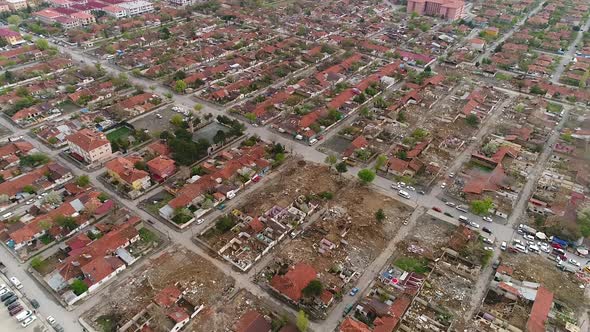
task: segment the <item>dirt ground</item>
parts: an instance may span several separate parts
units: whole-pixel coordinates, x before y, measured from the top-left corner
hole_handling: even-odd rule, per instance
[[[272,206],[278,200],[285,204],[298,195],[314,192],[331,191],[335,196],[324,204],[326,211],[319,215],[311,216],[312,220],[317,219],[298,237],[285,243],[277,250],[275,261],[290,264],[301,262],[308,262],[320,272],[320,280],[328,284],[340,284],[339,276],[327,272],[338,265],[360,272],[365,268],[379,255],[401,226],[404,219],[409,217],[411,210],[393,199],[351,180],[346,180],[341,176],[331,173],[326,166],[308,165],[298,168],[296,175],[292,174],[290,169],[286,169],[285,179],[269,184],[269,192],[248,207],[256,209],[256,204],[265,208]],[[332,242],[336,247],[321,254],[318,250],[322,238]],[[381,223],[376,220],[375,214],[379,209],[383,210],[385,218]],[[283,196],[289,198],[284,201]]]
[[[205,309],[203,312],[196,316],[192,322],[185,330],[197,332],[219,332],[232,330],[238,320],[248,311],[254,310],[263,315],[270,317],[274,320],[279,320],[282,315],[274,311],[276,308],[272,308],[262,300],[244,289],[242,289],[222,305],[212,308]]]
[[[214,307],[224,302],[234,286],[234,280],[212,265],[205,259],[182,246],[173,246],[156,257],[151,259],[138,269],[131,276],[112,286],[103,294],[108,294],[108,300],[84,314],[84,318],[98,330],[102,331],[107,330],[101,322],[108,320],[110,326],[122,325],[148,305],[159,291],[178,282],[180,287],[187,291],[186,296],[191,302],[204,304],[207,308]]]
[[[441,253],[441,249],[447,245],[456,227],[446,222],[433,218],[426,214],[423,214],[417,221],[414,227],[406,238],[398,244],[398,248],[403,251],[407,250],[408,245],[412,244],[426,251],[423,255],[427,257],[439,257]]]
[[[503,264],[513,267],[514,271],[513,277],[522,280],[531,281],[543,284],[547,288],[555,293],[555,298],[565,303],[573,309],[577,311],[584,303],[584,290],[579,288],[581,283],[574,274],[561,271],[554,266],[554,263],[545,258],[538,255],[530,254],[525,255],[519,254],[503,254],[501,258]]]

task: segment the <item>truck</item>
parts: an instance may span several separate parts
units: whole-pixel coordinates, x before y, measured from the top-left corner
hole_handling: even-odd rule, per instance
[[[34,313],[30,310],[25,310],[27,311],[24,311],[15,316],[15,317],[19,322],[27,318],[33,314]]]
[[[11,283],[16,287],[14,288],[19,289],[23,288],[23,286],[19,280],[18,278],[14,277],[10,277],[10,278]]]
[[[558,244],[561,248],[565,248],[569,245],[568,241],[563,240],[558,238],[559,237],[551,236],[550,239],[551,243]]]
[[[529,226],[522,224],[521,223],[518,227],[519,233],[522,232],[535,236],[535,235],[537,232],[538,231]]]
[[[0,272],[5,274],[7,272],[7,268],[1,261],[0,263]]]

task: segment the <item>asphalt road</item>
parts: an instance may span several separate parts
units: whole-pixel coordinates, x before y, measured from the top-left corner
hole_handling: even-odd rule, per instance
[[[583,34],[586,30],[587,32],[590,27],[590,18],[586,22],[578,32],[574,42],[571,43],[569,48],[567,52],[561,57],[561,60],[554,73],[551,79],[551,83],[558,83],[564,71],[567,66],[575,56],[577,49],[576,47],[580,42],[582,40]]]

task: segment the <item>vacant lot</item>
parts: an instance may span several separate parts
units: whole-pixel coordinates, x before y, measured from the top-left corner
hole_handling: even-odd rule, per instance
[[[389,197],[374,191],[370,187],[358,185],[357,181],[347,179],[332,172],[327,167],[314,164],[299,164],[293,163],[287,167],[264,187],[250,196],[251,200],[243,206],[250,214],[261,213],[274,205],[286,206],[298,196],[329,192],[333,193],[333,198],[325,201],[317,213],[310,218],[313,223],[306,225],[305,231],[298,237],[283,244],[276,252],[275,263],[285,263],[290,265],[299,262],[306,262],[314,266],[318,271],[325,272],[336,269],[339,265],[361,272],[379,255],[401,226],[404,219],[409,217],[411,209]],[[323,254],[319,254],[318,247],[323,238],[334,244],[334,248]],[[321,273],[320,279],[325,282],[339,283],[338,277],[332,274]],[[380,222],[376,219],[376,211],[382,210],[384,217]]]
[[[574,274],[564,272],[556,268],[554,263],[541,256],[533,254],[507,254],[502,255],[502,260],[503,264],[513,267],[514,271],[513,277],[522,280],[531,281],[543,284],[547,288],[555,293],[555,298],[565,303],[575,310],[579,309],[584,302],[584,289],[579,288],[581,282]]]
[[[130,277],[111,287],[103,294],[108,294],[101,304],[83,315],[84,319],[99,331],[112,331],[112,327],[123,324],[153,301],[154,296],[165,287],[179,283],[179,287],[186,288],[186,296],[192,301],[203,304],[207,307],[214,307],[225,302],[226,298],[231,292],[234,286],[234,280],[224,274],[205,259],[184,247],[180,246],[174,246],[152,259],[135,271]]]

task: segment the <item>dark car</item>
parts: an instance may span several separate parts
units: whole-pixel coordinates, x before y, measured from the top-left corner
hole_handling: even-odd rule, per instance
[[[1,296],[0,297],[0,301],[4,301],[5,300],[15,294],[11,292],[9,292]]]
[[[8,306],[7,310],[9,310],[9,311],[20,305],[20,303],[18,302],[16,302],[14,303],[9,306]]]
[[[444,212],[444,216],[445,215],[452,218],[454,217],[451,213],[447,212]]]
[[[486,227],[483,227],[482,230],[484,232],[489,233],[487,234],[492,234],[492,231]]]
[[[18,298],[15,294],[15,296],[10,298],[6,300],[4,304],[6,305],[4,306],[8,306],[13,303],[17,301],[18,299]]]
[[[442,213],[442,209],[438,207],[432,207],[432,211],[433,210],[437,212]]]
[[[13,316],[19,313],[23,310],[23,307],[19,304],[18,306],[9,311],[10,316]]]
[[[55,324],[53,327],[55,331],[60,332],[64,332],[64,328],[60,325],[59,324]]]
[[[33,299],[31,299],[30,302],[32,306],[34,309],[38,309],[40,306],[40,305],[37,300]]]

